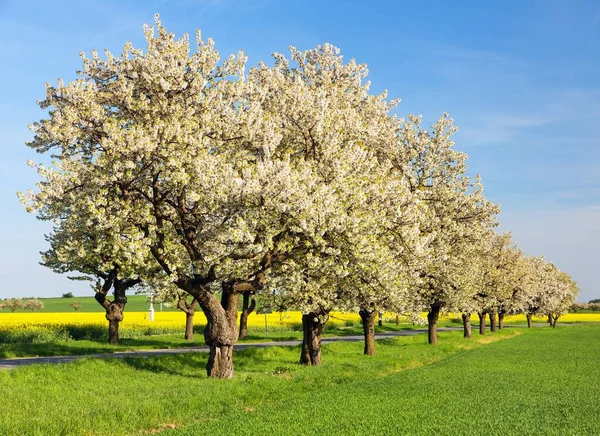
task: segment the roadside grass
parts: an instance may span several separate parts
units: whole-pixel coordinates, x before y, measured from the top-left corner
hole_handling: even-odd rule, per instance
[[[32,327],[22,330],[3,330],[0,325],[0,358],[7,358],[41,356],[56,356],[79,355],[139,350],[166,349],[204,346],[203,325],[194,325],[194,341],[190,342],[184,339],[182,328],[176,329],[177,333],[144,335],[122,328],[120,343],[117,347],[107,343],[107,326],[99,326],[90,339],[80,339],[76,340],[68,339],[70,331],[54,331]],[[267,338],[264,328],[256,326],[249,326],[247,339],[239,340],[237,343],[298,340],[302,339],[302,326],[293,324],[284,326],[270,326]],[[323,337],[363,335],[362,325],[355,325],[329,324],[324,331]],[[425,326],[414,326],[410,324],[385,324],[381,326],[376,326],[376,332],[381,333],[406,330],[423,329]],[[448,326],[456,326],[451,323],[442,323]]]
[[[175,428],[186,434],[314,434],[316,430],[338,433],[358,434],[373,430],[370,421],[381,422],[377,405],[395,410],[387,411],[391,423],[398,412],[393,404],[406,386],[396,377],[404,377],[420,369],[426,371],[414,382],[428,383],[430,391],[422,391],[417,403],[430,395],[440,393],[436,383],[447,383],[437,375],[429,376],[426,370],[464,355],[468,363],[473,352],[526,338],[552,338],[559,330],[541,329],[510,340],[487,345],[480,345],[477,340],[464,340],[458,332],[440,333],[440,345],[433,347],[426,344],[426,335],[381,340],[377,342],[377,356],[362,356],[362,344],[342,342],[324,345],[324,364],[319,367],[304,367],[298,364],[299,347],[254,348],[234,353],[236,375],[233,380],[211,380],[206,377],[204,368],[207,356],[201,353],[143,358],[109,359],[84,359],[73,363],[57,365],[36,365],[0,372],[3,406],[0,410],[0,434],[126,434]],[[349,432],[350,426],[340,421],[340,410],[348,408],[357,413],[365,406],[370,409],[369,414],[352,418],[350,422],[362,420],[364,424]],[[504,330],[494,335],[495,340],[518,336],[517,330]],[[475,391],[466,391],[464,398],[471,402]],[[530,344],[526,342],[517,347],[523,352]],[[230,420],[235,421],[233,427],[226,423]]]

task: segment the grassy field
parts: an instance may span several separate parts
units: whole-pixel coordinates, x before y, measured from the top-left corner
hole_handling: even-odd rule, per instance
[[[146,434],[168,429],[168,434],[320,434],[503,434],[596,434],[600,424],[596,401],[600,396],[600,346],[600,328],[592,325],[525,330],[507,329],[479,340],[465,341],[456,333],[441,333],[439,346],[427,346],[425,335],[379,341],[376,357],[364,357],[361,343],[337,343],[324,346],[324,364],[320,367],[303,367],[297,364],[298,348],[249,349],[235,354],[236,376],[233,380],[210,380],[204,375],[205,354],[177,355],[145,359],[105,360],[85,359],[75,363],[56,366],[33,366],[0,373],[3,401],[0,411],[0,434]]]
[[[74,301],[81,302],[81,307],[77,312],[89,313],[90,312],[100,312],[104,313],[104,309],[97,303],[93,296],[87,297],[59,298],[38,298],[44,304],[44,308],[39,312],[46,313],[62,313],[66,312],[73,313],[75,312],[71,305]],[[132,295],[127,297],[128,301],[126,307],[126,311],[131,312],[146,312],[149,308],[149,304],[145,295]],[[163,311],[177,311],[177,309],[173,309],[163,305]],[[22,308],[21,308],[14,313],[32,313]],[[154,303],[155,310],[159,311],[159,304]],[[10,312],[8,309],[3,309],[0,313],[5,313]]]

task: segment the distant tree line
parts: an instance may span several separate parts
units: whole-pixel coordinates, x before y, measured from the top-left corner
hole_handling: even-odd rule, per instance
[[[44,305],[42,301],[36,298],[31,299],[27,299],[7,298],[9,299],[0,300],[0,309],[7,309],[14,313],[17,309],[21,309],[29,310],[33,312],[44,309]]]

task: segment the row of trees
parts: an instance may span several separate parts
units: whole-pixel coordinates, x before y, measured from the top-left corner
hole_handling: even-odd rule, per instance
[[[292,307],[303,312],[304,337],[301,363],[320,364],[320,336],[331,310],[358,311],[365,327],[365,354],[374,354],[374,324],[378,313],[388,311],[416,316],[427,311],[430,343],[435,344],[437,319],[444,310],[461,312],[470,327],[470,314],[545,313],[557,318],[573,301],[577,288],[569,277],[542,259],[524,256],[510,241],[510,236],[494,233],[499,207],[485,199],[480,179],[467,176],[466,155],[453,149],[454,122],[445,113],[428,131],[417,116],[399,119],[392,112],[398,102],[370,92],[366,66],[352,60],[344,63],[338,49],[328,44],[303,52],[292,47],[290,57],[275,53],[272,67],[262,63],[246,71],[246,56],[241,52],[221,61],[212,40],[204,41],[199,33],[193,53],[187,35],[177,40],[156,18],[155,28],[145,26],[147,48],[143,51],[127,43],[121,55],[82,57],[83,67],[76,81],[47,86],[46,98],[39,104],[50,116],[31,126],[36,136],[28,145],[36,151],[53,155],[52,165],[34,164],[42,180],[36,190],[20,195],[28,210],[55,224],[42,263],[58,272],[79,273],[78,277],[96,281],[95,298],[106,310],[111,344],[116,342],[128,291],[138,285],[172,297],[189,317],[199,306],[208,320],[203,336],[210,349],[207,371],[210,377],[233,376],[232,350],[238,336],[238,303],[241,295],[245,313],[252,311],[255,294],[279,307]]]
[[[33,312],[43,309],[44,305],[42,301],[35,298],[31,299],[27,299],[7,298],[9,299],[0,300],[0,309],[7,309],[14,313],[18,309],[22,309],[29,310]]]
[[[569,309],[569,311],[574,313],[586,311],[591,311],[595,313],[596,312],[600,311],[600,302],[594,302],[594,300],[591,301],[587,303],[573,303]]]

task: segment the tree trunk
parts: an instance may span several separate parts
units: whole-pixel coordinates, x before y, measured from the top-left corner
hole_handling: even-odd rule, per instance
[[[527,313],[526,315],[528,329],[532,327],[532,313]]]
[[[472,338],[471,319],[471,314],[469,313],[463,313],[462,315],[463,327],[463,337],[468,339]]]
[[[364,336],[364,355],[375,355],[375,331],[374,327],[377,314],[374,310],[362,309],[359,312],[362,321]]]
[[[496,321],[496,313],[495,311],[491,311],[487,314],[489,315],[490,323],[490,331],[492,332],[496,332],[497,328]]]
[[[118,303],[113,301],[110,304],[105,316],[109,322],[108,337],[109,344],[114,345],[119,345],[119,326],[124,317],[123,313],[124,309],[125,303]]]
[[[192,342],[194,339],[194,333],[193,329],[194,325],[193,326],[195,311],[189,311],[191,312],[186,312],[186,321],[185,334],[184,338],[189,341]]]
[[[186,325],[185,329],[184,338],[190,342],[194,340],[193,322],[196,308],[198,304],[198,300],[194,297],[191,303],[188,303],[186,296],[179,296],[177,303],[177,307],[186,314]]]
[[[209,349],[209,357],[206,368],[208,377],[215,378],[233,378],[234,370],[232,357],[233,353],[233,347],[237,338],[237,306],[239,295],[233,291],[233,282],[222,283],[222,297],[221,301],[209,290],[202,287],[195,289],[193,295],[198,301],[207,319],[207,323],[204,332],[205,341]]]
[[[209,377],[216,378],[231,378],[234,376],[234,372],[232,356],[233,352],[233,345],[211,343],[209,346],[209,358],[207,364],[207,373]]]
[[[96,293],[95,298],[105,309],[105,319],[109,322],[108,331],[108,342],[112,345],[119,345],[119,326],[124,317],[124,310],[127,300],[125,293],[125,288],[122,281],[115,279],[110,281],[106,281],[102,289],[98,288]],[[114,287],[114,299],[112,302],[105,297],[109,289],[110,289],[111,283]]]
[[[547,318],[549,324],[552,325],[553,321],[552,318],[552,314],[550,313],[548,313]]]
[[[321,355],[321,336],[324,324],[322,323],[318,314],[314,313],[302,314],[303,330],[303,341],[300,362],[301,364],[310,365],[320,365],[322,360]]]
[[[487,312],[480,312],[479,314],[478,312],[479,322],[479,334],[481,335],[485,335],[486,332],[485,327],[485,319],[487,315]]]
[[[253,312],[255,308],[256,303],[254,298],[251,298],[251,292],[245,292],[241,295],[243,296],[242,311],[240,315],[239,328],[239,339],[244,339],[248,337],[248,329],[247,322],[249,314]]]
[[[120,321],[114,320],[109,320],[108,339],[109,344],[114,345],[118,345],[119,343],[119,325]]]
[[[428,321],[428,343],[432,345],[437,345],[437,323],[439,315],[441,309],[441,305],[438,303],[433,303],[430,307],[427,317]]]
[[[554,328],[556,327],[557,320],[558,320],[560,316],[558,315],[552,315],[551,318],[551,327]]]
[[[499,312],[498,315],[498,329],[503,329],[504,327],[504,323],[505,313],[503,312]]]
[[[383,316],[384,316],[383,312],[379,312],[378,321],[378,326],[381,327],[383,326]]]
[[[395,322],[396,326],[398,326],[400,322],[399,321],[399,316],[397,313],[395,317]]]

